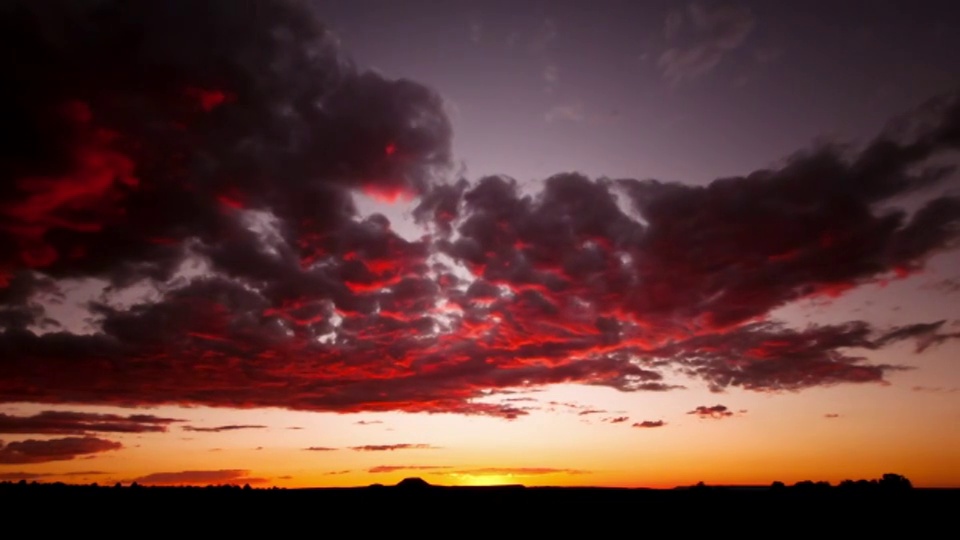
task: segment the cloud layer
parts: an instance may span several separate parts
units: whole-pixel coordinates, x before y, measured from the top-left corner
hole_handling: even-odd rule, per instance
[[[136,478],[132,482],[145,485],[175,486],[180,485],[216,485],[229,484],[233,485],[244,484],[258,484],[268,482],[266,478],[250,477],[250,470],[238,469],[222,469],[220,470],[193,470],[173,472],[159,472]]]
[[[4,444],[0,440],[0,464],[23,464],[40,463],[71,460],[79,456],[90,455],[122,448],[122,443],[92,437],[69,437],[56,439],[42,440],[30,439]]]
[[[124,416],[120,415],[61,411],[44,411],[31,416],[16,416],[0,413],[0,433],[32,434],[81,435],[94,432],[132,433],[165,432],[170,424],[181,420],[140,414]]]
[[[880,382],[899,366],[869,363],[862,354],[908,339],[921,351],[952,337],[941,320],[885,329],[860,321],[792,328],[770,318],[775,309],[806,298],[834,298],[853,287],[916,274],[931,256],[956,246],[960,227],[960,198],[933,194],[912,213],[895,207],[896,198],[940,185],[950,170],[929,165],[929,159],[960,145],[960,107],[955,93],[933,100],[856,152],[827,145],[796,154],[781,167],[697,186],[638,179],[591,179],[575,173],[556,174],[531,194],[506,175],[447,182],[451,134],[439,95],[421,85],[357,69],[304,2],[280,1],[175,0],[161,3],[63,1],[57,13],[22,0],[3,5],[0,42],[19,54],[2,59],[0,109],[18,137],[0,150],[0,400],[125,405],[181,404],[347,412],[364,411],[450,412],[515,418],[527,413],[521,406],[476,401],[491,391],[565,383],[600,385],[627,392],[675,390],[669,376],[688,375],[717,391],[731,386],[760,391],[795,390],[830,384]],[[721,55],[742,43],[753,22],[743,12],[689,11],[681,21],[714,37],[702,57]],[[385,201],[409,198],[424,236],[408,241],[381,214],[360,217],[352,200],[358,192]],[[83,333],[51,317],[41,298],[62,297],[66,282],[104,289],[74,316],[93,326]],[[97,431],[95,418],[73,433]]]

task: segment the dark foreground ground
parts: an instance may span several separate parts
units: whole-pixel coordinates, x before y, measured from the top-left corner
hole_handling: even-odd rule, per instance
[[[801,530],[831,536],[872,533],[898,533],[913,538],[952,537],[960,531],[960,489],[875,489],[735,487],[697,487],[669,490],[589,488],[551,488],[512,486],[486,487],[443,487],[422,485],[329,489],[246,489],[234,486],[184,488],[134,486],[114,487],[0,483],[0,505],[7,525],[26,519],[41,526],[104,523],[115,525],[128,522],[139,530],[165,526],[214,528],[221,533],[250,533],[249,527],[269,526],[275,531],[309,529],[309,536],[328,536],[328,527],[347,528],[361,539],[380,529],[402,538],[412,534],[473,537],[475,533],[519,527],[540,532],[617,531],[627,526],[618,536],[647,537],[655,530],[683,537],[692,532],[735,533],[745,536],[792,536]]]

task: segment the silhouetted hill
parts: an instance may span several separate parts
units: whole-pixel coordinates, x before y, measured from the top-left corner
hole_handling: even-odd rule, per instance
[[[404,489],[423,489],[432,487],[433,486],[421,478],[417,477],[410,477],[404,479],[398,483],[396,487]]]

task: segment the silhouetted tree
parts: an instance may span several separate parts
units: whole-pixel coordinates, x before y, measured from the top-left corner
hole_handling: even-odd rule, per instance
[[[885,473],[879,481],[879,487],[886,491],[906,491],[912,489],[912,483],[905,477],[901,475],[893,473]]]

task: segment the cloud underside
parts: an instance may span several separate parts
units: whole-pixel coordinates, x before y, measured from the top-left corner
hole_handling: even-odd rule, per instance
[[[250,470],[240,469],[221,469],[219,470],[192,470],[173,472],[164,472],[154,473],[131,480],[143,485],[171,486],[206,485],[220,485],[261,484],[270,481],[266,478],[250,477]]]
[[[645,421],[634,423],[631,427],[638,428],[656,428],[665,426],[667,424],[661,420],[653,421],[645,420]]]
[[[36,434],[81,435],[93,432],[132,433],[165,432],[170,424],[181,420],[142,414],[124,416],[113,414],[90,413],[63,411],[44,411],[31,416],[16,416],[0,413],[0,434]]]
[[[402,443],[398,444],[374,445],[352,446],[350,449],[363,452],[376,452],[402,450],[430,450],[437,449],[437,447],[427,444],[419,444]]]
[[[0,464],[29,464],[71,460],[81,456],[89,456],[108,451],[123,448],[121,443],[88,436],[89,437],[70,437],[45,440],[29,439],[5,444],[0,440]]]
[[[0,400],[121,405],[181,404],[345,412],[370,411],[444,412],[518,417],[523,407],[476,401],[491,391],[573,382],[630,391],[671,391],[673,375],[690,376],[716,390],[734,387],[765,391],[881,381],[898,366],[870,363],[865,354],[907,339],[920,351],[953,337],[940,320],[882,329],[860,320],[794,329],[770,318],[773,310],[808,298],[833,298],[855,287],[913,275],[935,254],[955,247],[960,226],[960,199],[934,193],[913,213],[894,208],[896,197],[938,186],[950,171],[928,165],[930,158],[959,146],[960,110],[955,94],[932,100],[858,152],[823,146],[796,154],[781,167],[697,186],[636,179],[590,179],[577,174],[554,175],[536,194],[524,194],[507,175],[447,183],[451,134],[439,95],[415,82],[389,79],[353,68],[304,3],[173,0],[165,3],[79,2],[61,19],[29,2],[13,2],[0,18],[0,41],[18,54],[2,58],[0,111],[18,137],[0,150]],[[66,283],[99,283],[105,291],[74,317],[93,321],[86,335],[57,325],[40,298],[62,297]],[[412,199],[423,238],[407,241],[381,214],[360,218],[352,200],[357,192],[382,200]]]
[[[696,415],[703,418],[721,419],[731,417],[735,414],[724,405],[715,405],[713,406],[699,406],[687,413],[687,414]]]
[[[92,470],[93,471],[73,471],[61,473],[27,472],[29,471],[13,471],[0,473],[0,481],[9,481],[32,480],[53,477],[92,477],[109,474],[109,472]]]

